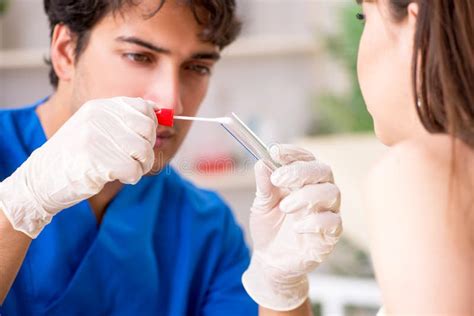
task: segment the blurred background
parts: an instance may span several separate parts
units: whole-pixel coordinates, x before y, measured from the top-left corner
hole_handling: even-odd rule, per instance
[[[321,160],[330,164],[342,193],[342,212],[345,234],[332,256],[311,277],[311,294],[315,315],[374,315],[380,305],[380,294],[373,277],[364,218],[363,187],[365,177],[370,167],[387,149],[375,139],[372,130],[372,122],[367,112],[357,84],[356,65],[358,41],[362,31],[362,24],[354,17],[360,10],[353,0],[237,0],[244,27],[241,37],[223,52],[223,57],[216,67],[208,95],[201,108],[199,115],[213,117],[235,112],[268,144],[290,142],[299,144],[310,150]],[[44,59],[48,55],[49,31],[42,0],[0,0],[0,107],[18,107],[30,104],[52,92]],[[249,241],[248,224],[249,207],[254,195],[253,160],[221,127],[198,122],[193,127],[187,139],[172,164],[186,177],[204,187],[218,191],[231,206]]]

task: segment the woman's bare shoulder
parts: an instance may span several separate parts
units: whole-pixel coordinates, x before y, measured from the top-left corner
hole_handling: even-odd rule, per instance
[[[474,185],[474,150],[470,149],[465,145],[459,144],[454,145],[450,137],[446,135],[428,135],[416,139],[408,140],[394,146],[373,168],[369,174],[367,188],[369,201],[380,203],[389,199],[399,200],[402,196],[405,201],[396,202],[401,205],[409,203],[414,206],[422,206],[442,210],[455,205],[460,206],[470,201],[462,200],[471,198],[472,194],[460,195],[458,191],[467,189],[471,193],[473,188],[465,188],[470,184]],[[450,191],[450,185],[454,185],[452,191]],[[452,159],[456,160],[454,165]]]
[[[424,144],[413,141],[409,141],[394,146],[385,154],[371,170],[368,177],[366,192],[366,198],[369,204],[369,211],[377,209],[377,213],[383,212],[392,208],[401,207],[405,208],[406,204],[417,204],[421,203],[420,199],[427,194],[431,195],[435,192],[439,193],[440,187],[439,183],[445,182],[447,178],[448,165],[445,161],[443,152],[440,151],[441,156],[434,153],[434,150]],[[438,204],[443,199],[442,195],[436,194],[438,201],[431,199],[423,202],[430,204]]]
[[[473,214],[472,203],[468,202],[472,194],[450,195],[450,182],[452,161],[451,140],[446,136],[431,136],[404,142],[392,148],[386,156],[382,158],[369,175],[366,193],[368,209],[369,232],[371,236],[371,250],[374,261],[374,265],[383,294],[384,303],[390,313],[412,313],[416,314],[442,311],[449,312],[462,312],[472,308],[469,294],[473,287],[471,270],[472,260],[471,227],[467,218]],[[472,159],[471,149],[465,148],[457,152],[459,157]],[[466,178],[472,177],[472,170],[466,170]]]

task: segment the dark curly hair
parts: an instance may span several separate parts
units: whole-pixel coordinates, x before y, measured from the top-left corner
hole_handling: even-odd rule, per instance
[[[140,1],[134,0],[44,0],[44,9],[49,19],[51,34],[52,37],[55,26],[59,24],[65,24],[76,37],[75,58],[77,60],[87,45],[91,29],[103,18],[109,13],[113,13],[118,11],[125,5],[130,5],[134,6],[139,5]],[[236,39],[241,29],[241,24],[236,15],[236,7],[235,0],[179,0],[190,7],[198,23],[204,26],[204,30],[200,36],[202,40],[216,45],[222,49]],[[53,87],[57,89],[58,81],[58,77],[51,62],[48,58],[46,61],[50,68],[49,78]],[[157,4],[156,9],[148,16],[150,17],[157,13],[161,8],[166,0],[156,0]]]

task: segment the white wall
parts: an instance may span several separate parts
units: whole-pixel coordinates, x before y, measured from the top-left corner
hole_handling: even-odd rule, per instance
[[[319,55],[317,38],[322,30],[332,28],[325,22],[332,11],[342,1],[274,0],[242,0],[238,2],[244,24],[242,38],[229,48],[225,58],[218,65],[208,96],[202,107],[201,115],[219,115],[231,110],[237,112],[242,118],[253,122],[256,129],[264,134],[263,138],[285,141],[304,134],[310,121],[308,114],[312,99],[318,90],[337,84],[340,80],[337,74],[329,75],[325,73],[328,67],[322,65]],[[47,77],[47,69],[41,61],[47,54],[49,43],[49,28],[41,0],[10,0],[10,7],[6,15],[0,18],[0,49],[8,50],[11,54],[0,54],[0,106],[19,106],[33,102],[37,99],[51,93]],[[197,127],[195,132],[201,137],[190,140],[199,143],[202,136]],[[28,56],[20,58],[22,54],[29,54],[35,61],[28,64]],[[292,128],[281,128],[282,123],[286,123]]]

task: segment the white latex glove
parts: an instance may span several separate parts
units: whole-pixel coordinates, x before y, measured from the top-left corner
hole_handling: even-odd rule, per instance
[[[255,167],[257,191],[250,215],[250,231],[253,241],[254,250],[250,265],[242,277],[243,285],[250,296],[260,305],[266,308],[278,311],[292,310],[304,303],[308,295],[308,285],[307,274],[318,266],[333,249],[342,231],[341,217],[338,213],[340,204],[340,194],[338,189],[333,183],[333,177],[330,167],[317,161],[311,153],[292,145],[277,145],[270,148],[271,158],[283,165],[272,173],[260,160]]]
[[[93,100],[86,103],[42,146],[33,152],[29,158],[9,177],[0,184],[0,207],[15,229],[24,233],[32,238],[36,238],[43,228],[58,212],[100,192],[106,183],[117,180],[123,183],[134,184],[153,167],[154,159],[153,149],[156,139],[157,120],[151,102],[136,98],[116,97],[117,98]]]

